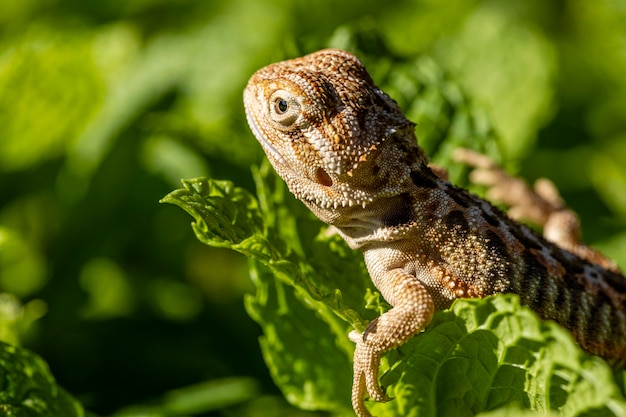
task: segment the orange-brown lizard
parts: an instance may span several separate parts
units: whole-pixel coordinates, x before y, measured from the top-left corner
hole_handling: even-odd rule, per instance
[[[580,345],[589,352],[605,357],[617,367],[626,361],[626,280],[614,264],[578,240],[579,226],[575,215],[564,207],[555,189],[545,182],[532,190],[519,180],[510,177],[483,156],[467,151],[460,151],[457,159],[475,166],[477,180],[491,186],[494,193],[511,206],[510,214],[535,221],[544,227],[544,237],[511,219],[488,202],[452,185],[432,170],[424,153],[417,145],[413,123],[407,120],[397,104],[376,86],[363,65],[355,56],[341,50],[323,50],[303,57],[270,65],[254,73],[245,90],[244,97],[247,121],[276,171],[286,182],[291,192],[302,201],[323,221],[335,227],[351,248],[361,250],[374,285],[393,308],[371,322],[363,333],[351,332],[350,339],[356,343],[352,403],[358,417],[370,416],[363,399],[366,392],[376,401],[389,400],[377,381],[381,354],[402,344],[427,326],[436,310],[448,308],[455,298],[484,296],[505,292],[514,292],[544,319],[552,319],[571,331]]]

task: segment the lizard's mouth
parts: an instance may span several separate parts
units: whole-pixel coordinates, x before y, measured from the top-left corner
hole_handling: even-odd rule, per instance
[[[249,125],[254,135],[261,144],[264,149],[276,160],[281,164],[288,165],[285,159],[278,151],[266,138],[263,132],[256,122],[255,118],[248,109],[245,110],[246,116]]]

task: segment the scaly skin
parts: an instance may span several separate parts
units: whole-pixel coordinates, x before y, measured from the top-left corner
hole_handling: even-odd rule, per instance
[[[276,171],[286,182],[291,192],[302,201],[323,221],[335,227],[351,248],[361,250],[374,285],[393,308],[370,323],[362,334],[353,331],[349,338],[356,343],[352,403],[358,417],[370,416],[363,399],[366,393],[376,401],[388,401],[378,382],[378,371],[381,354],[402,344],[427,326],[436,310],[448,308],[455,298],[480,297],[503,292],[514,292],[544,319],[552,319],[571,331],[581,346],[620,367],[626,359],[626,280],[611,262],[578,241],[578,221],[573,213],[564,208],[556,191],[548,185],[533,191],[518,180],[508,176],[482,156],[462,150],[457,159],[477,167],[477,180],[493,187],[492,191],[510,205],[516,217],[528,217],[544,226],[544,237],[517,223],[487,202],[452,185],[434,173],[416,140],[413,123],[407,120],[395,102],[377,87],[360,61],[349,53],[337,50],[323,50],[313,54],[267,66],[252,76],[244,92],[245,109],[249,125]]]

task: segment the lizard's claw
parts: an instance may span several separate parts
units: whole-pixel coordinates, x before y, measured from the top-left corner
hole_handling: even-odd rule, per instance
[[[381,354],[379,350],[367,343],[362,334],[352,330],[349,335],[350,340],[356,343],[356,347],[354,355],[354,376],[352,396],[352,404],[358,417],[370,417],[371,415],[364,405],[364,395],[367,393],[374,400],[378,402],[385,402],[392,399],[385,394],[380,385],[378,379],[378,374]]]

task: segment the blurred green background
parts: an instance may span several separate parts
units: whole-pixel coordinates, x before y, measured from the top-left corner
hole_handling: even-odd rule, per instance
[[[180,185],[179,179],[206,175],[229,180],[254,191],[250,167],[261,162],[264,155],[246,126],[240,96],[249,76],[263,65],[330,46],[357,47],[367,52],[366,64],[376,65],[377,51],[397,58],[429,55],[461,88],[465,95],[485,112],[497,136],[504,165],[532,181],[543,175],[554,180],[569,204],[581,215],[586,239],[626,266],[626,7],[624,0],[509,1],[363,1],[247,0],[217,1],[185,0],[26,0],[0,2],[0,331],[0,340],[30,348],[46,360],[57,380],[95,414],[110,415],[130,406],[164,400],[176,410],[177,389],[184,388],[187,402],[179,413],[201,412],[205,415],[314,415],[289,408],[269,378],[257,344],[260,330],[244,312],[242,295],[251,290],[245,259],[233,252],[202,246],[191,233],[189,216],[174,206],[157,204],[160,198]],[[213,392],[219,386],[233,395],[213,405],[194,403],[194,393]],[[417,137],[433,130],[418,124]]]

